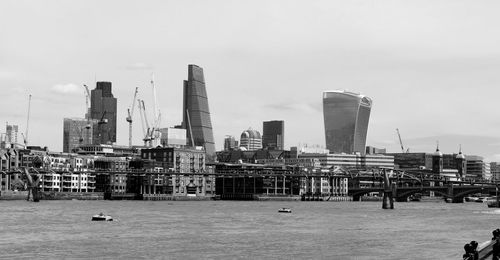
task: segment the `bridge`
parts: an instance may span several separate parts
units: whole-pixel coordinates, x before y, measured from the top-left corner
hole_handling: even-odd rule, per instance
[[[464,180],[453,179],[437,175],[425,170],[415,170],[411,171],[388,169],[375,169],[365,170],[337,167],[314,171],[298,167],[271,167],[264,165],[236,165],[225,164],[221,167],[215,167],[205,172],[189,173],[166,171],[157,171],[140,169],[136,170],[103,170],[97,169],[83,172],[73,171],[31,170],[41,180],[45,180],[44,175],[52,173],[80,173],[101,175],[112,174],[122,174],[128,176],[127,191],[142,194],[175,193],[177,183],[184,178],[186,185],[193,178],[199,188],[210,186],[210,191],[220,195],[243,195],[247,196],[258,194],[286,196],[299,196],[304,194],[318,198],[322,196],[350,196],[355,201],[368,194],[378,193],[380,195],[390,193],[392,198],[396,201],[408,201],[412,195],[432,193],[447,199],[447,201],[458,203],[463,202],[465,196],[476,193],[489,194],[495,194],[497,186],[493,183],[484,181]],[[8,175],[24,173],[19,169],[2,173],[4,181],[3,185],[9,184]],[[384,188],[384,175],[388,174],[390,189]],[[136,185],[137,189],[132,191],[128,185]],[[323,188],[316,188],[320,181]],[[36,185],[29,185],[32,190]],[[131,183],[131,179],[137,182]]]

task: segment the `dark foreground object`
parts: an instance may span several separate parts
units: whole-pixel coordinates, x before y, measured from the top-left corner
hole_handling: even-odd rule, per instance
[[[497,229],[492,232],[493,236],[490,241],[486,241],[480,244],[476,241],[472,241],[464,245],[465,252],[463,255],[463,260],[482,260],[487,259],[500,260],[500,229]]]

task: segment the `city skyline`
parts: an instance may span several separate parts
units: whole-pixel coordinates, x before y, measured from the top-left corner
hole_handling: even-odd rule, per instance
[[[346,89],[366,94],[377,102],[371,116],[366,145],[385,148],[390,152],[400,152],[396,128],[400,129],[404,145],[412,151],[432,152],[438,139],[444,153],[456,152],[461,143],[465,154],[478,154],[490,161],[500,161],[500,123],[496,118],[495,96],[500,79],[496,72],[500,64],[496,27],[500,19],[494,12],[499,3],[484,0],[481,5],[445,1],[428,6],[425,2],[409,3],[379,2],[376,6],[357,2],[343,3],[318,2],[314,5],[299,1],[292,1],[287,5],[270,2],[237,4],[226,2],[206,3],[197,1],[194,8],[186,3],[153,3],[146,7],[132,2],[113,2],[89,4],[85,2],[62,3],[50,1],[42,3],[5,1],[0,4],[1,16],[3,40],[0,44],[0,87],[5,93],[0,109],[0,119],[12,125],[19,125],[20,133],[25,130],[28,93],[33,93],[29,145],[48,146],[51,150],[62,151],[62,124],[65,117],[84,117],[85,103],[83,84],[91,85],[96,81],[112,81],[114,96],[118,98],[117,119],[117,144],[126,145],[128,140],[126,110],[130,105],[135,87],[140,86],[140,95],[152,106],[148,85],[150,73],[155,72],[161,111],[165,115],[162,127],[174,126],[182,120],[182,82],[187,64],[197,64],[204,68],[210,95],[210,106],[217,150],[222,150],[225,134],[238,135],[242,129],[260,126],[262,121],[280,118],[287,122],[287,148],[302,143],[325,145],[321,109],[321,92],[330,89]],[[134,122],[134,144],[141,144],[141,125],[137,116]],[[107,16],[109,12],[122,17],[136,17],[136,19],[119,19],[120,23]],[[216,12],[222,5],[227,12]],[[114,11],[118,3],[121,12]]]

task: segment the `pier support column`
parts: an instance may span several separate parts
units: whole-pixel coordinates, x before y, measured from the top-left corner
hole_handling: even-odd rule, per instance
[[[383,203],[382,208],[385,209],[394,209],[393,189],[392,189],[389,177],[387,172],[384,168],[384,188]]]

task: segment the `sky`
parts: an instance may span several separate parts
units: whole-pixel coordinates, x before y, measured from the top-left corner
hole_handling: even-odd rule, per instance
[[[262,131],[262,121],[285,120],[285,146],[312,145],[325,146],[322,106],[322,92],[329,90],[344,89],[370,96],[373,102],[366,145],[385,148],[390,152],[401,152],[396,127],[400,131],[404,146],[414,152],[434,152],[437,141],[443,153],[457,153],[461,144],[464,153],[484,156],[486,161],[500,161],[500,124],[497,99],[500,82],[500,1],[425,0],[413,1],[305,1],[290,0],[224,1],[220,0],[156,1],[36,1],[2,0],[0,6],[0,121],[19,125],[21,133],[26,131],[28,95],[32,95],[28,137],[29,145],[47,146],[54,151],[62,151],[63,117],[84,117],[85,107],[84,83],[94,88],[96,81],[112,81],[114,96],[118,99],[117,144],[128,145],[127,108],[131,106],[135,87],[139,87],[139,97],[145,100],[147,108],[152,111],[152,90],[149,82],[153,72],[162,119],[162,127],[174,126],[182,122],[182,85],[187,76],[187,64],[196,64],[204,69],[215,140],[217,149],[222,150],[224,135],[238,136],[249,127]],[[137,108],[134,114],[133,136],[134,144],[140,145],[143,133]]]

